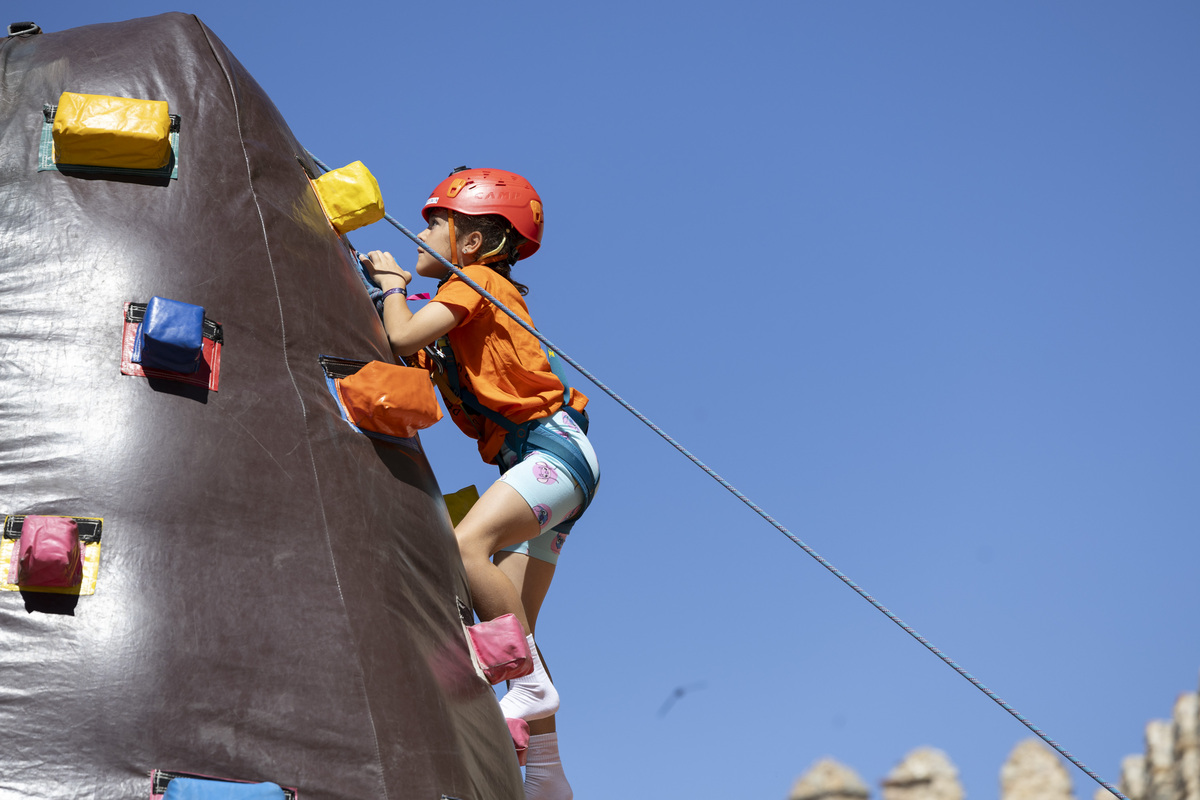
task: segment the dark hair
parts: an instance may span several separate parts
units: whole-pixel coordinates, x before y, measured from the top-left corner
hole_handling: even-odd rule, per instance
[[[504,245],[499,254],[504,257],[485,265],[512,283],[519,293],[523,296],[528,294],[529,288],[511,277],[511,269],[518,259],[518,248],[526,241],[504,217],[496,214],[474,215],[454,213],[455,234],[460,239],[468,234],[478,232],[482,238],[480,253],[489,253]]]

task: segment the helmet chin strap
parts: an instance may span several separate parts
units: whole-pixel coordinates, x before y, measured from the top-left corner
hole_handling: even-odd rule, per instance
[[[450,262],[456,266],[460,266],[457,249],[456,234],[454,220],[454,212],[451,210],[447,210],[447,220],[450,243],[451,255]]]

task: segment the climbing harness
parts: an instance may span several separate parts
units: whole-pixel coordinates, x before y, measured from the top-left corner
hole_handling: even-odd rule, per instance
[[[477,417],[483,417],[507,431],[504,444],[516,454],[517,460],[522,460],[530,451],[542,451],[559,460],[584,493],[583,504],[575,515],[554,529],[568,533],[571,526],[584,512],[594,497],[598,483],[581,451],[568,440],[545,430],[543,425],[550,417],[542,417],[517,424],[484,405],[459,379],[457,364],[447,336],[443,336],[424,350],[436,366],[433,378],[449,405],[457,405],[482,435],[482,428]],[[589,421],[586,413],[570,406],[571,389],[559,367],[554,371],[557,356],[551,352],[549,358],[553,370],[565,387],[561,409],[587,434]]]
[[[462,271],[420,240],[418,236],[386,212],[383,218],[482,296],[537,338],[543,346],[555,353],[689,460],[859,595],[987,696],[1094,781],[1121,800],[1130,800],[1114,786],[1102,779],[1081,761],[925,638],[765,511],[678,442],[574,359],[560,349]],[[323,170],[330,169],[312,154],[307,154]]]

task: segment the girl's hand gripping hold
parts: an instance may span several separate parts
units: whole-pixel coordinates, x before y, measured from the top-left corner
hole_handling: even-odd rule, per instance
[[[384,291],[394,288],[405,288],[412,279],[412,274],[400,267],[389,251],[371,251],[366,257],[360,257],[370,276]]]
[[[400,293],[386,294],[391,289],[405,289],[412,278],[411,273],[401,268],[390,253],[382,251],[371,251],[363,263],[371,276],[385,292],[383,323],[394,355],[401,357],[410,356],[456,327],[466,313],[437,302],[430,302],[414,315],[408,307],[406,297]]]

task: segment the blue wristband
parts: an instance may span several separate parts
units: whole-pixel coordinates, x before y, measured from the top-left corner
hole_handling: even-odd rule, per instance
[[[381,300],[386,300],[388,296],[395,294],[401,294],[407,299],[408,294],[406,287],[397,287],[385,291],[381,296]]]

